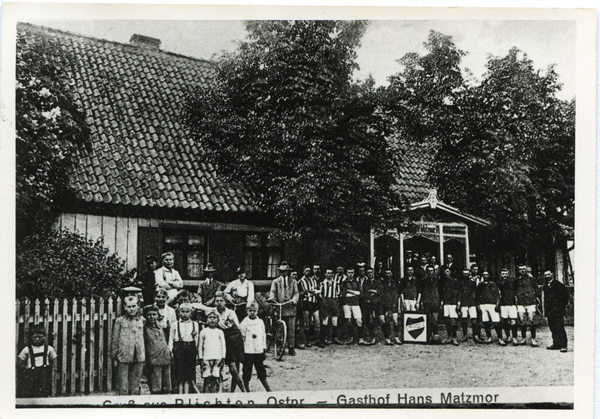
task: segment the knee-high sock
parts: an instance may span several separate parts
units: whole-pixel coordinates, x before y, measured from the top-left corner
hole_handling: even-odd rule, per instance
[[[532,339],[535,339],[536,337],[536,330],[537,330],[535,325],[531,325],[530,328],[530,334]]]
[[[491,338],[491,326],[489,322],[485,322],[483,325],[486,334],[486,338]]]
[[[527,335],[526,337],[527,326],[525,325],[523,325],[520,327],[521,331],[521,335],[523,339],[526,339]]]

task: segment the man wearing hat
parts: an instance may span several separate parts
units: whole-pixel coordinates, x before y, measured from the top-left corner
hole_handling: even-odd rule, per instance
[[[223,290],[224,286],[221,282],[217,281],[214,277],[216,270],[211,263],[207,263],[206,267],[203,269],[205,276],[205,280],[200,283],[197,293],[200,299],[199,304],[203,306],[205,311],[209,308],[213,309],[216,307],[215,300],[215,296],[217,292]]]
[[[155,278],[156,286],[165,289],[168,295],[168,299],[167,304],[170,304],[175,301],[179,289],[183,288],[183,281],[178,271],[173,268],[174,264],[174,255],[170,252],[166,252],[161,255],[163,266],[155,271]]]
[[[288,346],[290,355],[295,355],[295,332],[296,308],[299,298],[299,292],[297,280],[290,275],[292,271],[287,262],[282,262],[278,269],[281,275],[272,282],[269,295],[269,299],[275,301],[280,304],[287,302],[291,303],[282,306],[282,318],[286,323],[288,331]]]
[[[545,293],[545,299],[544,304],[545,310],[545,314],[548,319],[548,323],[552,336],[553,344],[547,347],[548,350],[559,350],[565,354],[567,351],[568,338],[564,326],[564,319],[565,309],[569,300],[569,295],[565,285],[555,279],[553,272],[547,269],[544,273],[544,277],[547,282],[544,289]]]
[[[247,303],[235,306],[235,310],[238,318],[241,322],[246,316],[246,306],[254,301],[254,284],[248,280],[245,272],[241,266],[236,269],[237,279],[229,283],[225,289],[224,295],[227,300],[234,304]]]
[[[146,258],[146,270],[140,275],[138,280],[141,286],[144,305],[152,305],[154,302],[154,295],[156,288],[155,272],[158,267],[158,257],[149,254]]]

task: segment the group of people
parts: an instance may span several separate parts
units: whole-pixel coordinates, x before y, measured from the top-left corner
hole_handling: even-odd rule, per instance
[[[441,267],[425,256],[408,261],[405,275],[398,280],[391,270],[379,265],[377,271],[361,262],[354,267],[321,270],[320,265],[304,266],[301,276],[284,261],[278,268],[279,276],[272,282],[268,295],[257,294],[242,268],[237,269],[237,278],[226,285],[214,278],[216,270],[210,263],[204,268],[205,277],[194,294],[184,289],[181,277],[174,267],[173,253],[163,253],[161,268],[155,255],[146,258],[148,268],[138,279],[140,287],[124,288],[123,315],[115,320],[109,354],[117,371],[117,394],[140,394],[141,377],[145,371],[151,394],[200,392],[196,384],[196,366],[200,365],[204,393],[222,391],[223,367],[227,364],[231,377],[230,391],[248,391],[253,368],[266,391],[270,391],[264,362],[267,348],[265,325],[258,310],[270,312],[269,304],[281,306],[281,316],[288,326],[288,355],[296,355],[295,350],[313,346],[340,345],[376,345],[376,327],[381,326],[385,345],[403,345],[402,313],[421,313],[427,315],[428,342],[441,343],[438,327],[441,315],[446,325],[448,337],[446,342],[455,345],[470,338],[479,343],[492,343],[492,328],[500,345],[526,345],[528,329],[532,346],[538,346],[534,321],[538,284],[525,265],[519,265],[517,278],[510,277],[508,269],[502,269],[499,280],[492,280],[488,271],[479,272],[477,264],[463,270],[456,266],[450,254]],[[18,356],[17,367],[20,372],[17,389],[21,397],[45,397],[50,395],[49,372],[58,354],[46,343],[46,331],[40,324],[32,328],[28,344]],[[544,305],[554,343],[546,349],[567,352],[567,338],[562,320],[569,297],[565,286],[554,278],[552,271],[546,269]],[[239,373],[241,362],[243,366],[242,378]]]
[[[422,313],[427,315],[428,342],[441,343],[439,324],[445,322],[448,336],[446,342],[456,345],[471,338],[476,343],[491,343],[493,329],[499,345],[526,345],[528,331],[530,346],[537,347],[536,301],[540,290],[538,282],[528,270],[526,265],[519,265],[516,278],[509,275],[508,269],[503,268],[499,278],[493,281],[488,271],[481,272],[475,263],[468,269],[462,269],[454,263],[452,255],[447,255],[446,263],[440,267],[426,255],[408,262],[405,276],[398,280],[391,270],[378,266],[376,270],[361,263],[349,268],[325,269],[323,277],[319,265],[304,266],[301,277],[285,263],[280,266],[280,277],[273,281],[269,298],[282,302],[289,301],[293,303],[283,315],[290,331],[289,354],[295,355],[295,348],[303,349],[312,345],[347,344],[372,345],[376,343],[376,326],[381,327],[385,345],[403,345],[402,313]],[[567,352],[567,337],[564,329],[563,318],[569,295],[564,285],[556,280],[551,269],[544,272],[545,282],[545,311],[553,337],[553,344],[546,349]],[[299,340],[295,342],[295,328],[299,330]]]

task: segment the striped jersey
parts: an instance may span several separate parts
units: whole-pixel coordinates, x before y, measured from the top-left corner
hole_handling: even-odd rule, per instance
[[[308,291],[314,291],[319,289],[319,285],[315,277],[309,277],[303,276],[298,282],[300,292],[303,296],[302,301],[314,303],[318,302],[317,301],[317,296],[314,294],[306,292]]]
[[[336,281],[332,280],[330,281],[326,279],[320,285],[321,297],[326,298],[338,298],[340,293],[340,284]]]

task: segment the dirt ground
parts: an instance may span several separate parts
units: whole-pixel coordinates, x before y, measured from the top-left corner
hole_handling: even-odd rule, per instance
[[[399,346],[374,345],[369,347],[332,345],[323,349],[316,347],[297,351],[297,356],[285,356],[282,361],[276,361],[270,353],[265,363],[270,367],[269,382],[273,390],[297,390],[362,389],[397,388],[473,387],[558,386],[570,386],[574,384],[573,327],[566,327],[569,343],[569,353],[544,349],[552,343],[549,329],[543,326],[538,332],[539,347],[525,346],[500,346],[495,342],[491,344],[477,344],[470,341],[462,343],[457,347],[450,345],[432,345],[406,344]],[[250,391],[265,391],[254,375],[250,387]],[[225,390],[229,389],[229,379],[225,383]]]

